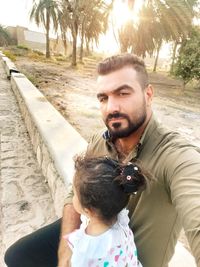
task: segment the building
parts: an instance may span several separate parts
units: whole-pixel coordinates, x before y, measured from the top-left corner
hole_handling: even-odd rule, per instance
[[[38,50],[44,53],[46,52],[46,34],[38,32],[32,31],[31,31],[27,28],[19,26],[14,27],[9,25],[6,29],[10,34],[14,41],[16,45],[22,45],[34,50]],[[72,52],[72,45],[68,40],[67,43],[67,48],[65,52],[65,50],[63,42],[60,38],[56,39],[50,38],[50,48],[51,54],[61,54],[67,56],[69,56]]]

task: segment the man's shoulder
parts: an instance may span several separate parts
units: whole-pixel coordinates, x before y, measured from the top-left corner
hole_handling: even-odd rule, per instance
[[[106,142],[106,138],[105,140],[104,135],[106,131],[106,129],[102,129],[92,135],[89,141],[89,143],[104,142]]]
[[[102,130],[101,130],[91,136],[88,146],[87,151],[88,154],[92,154],[94,156],[104,156],[109,154],[108,149],[109,151],[108,146],[106,140],[104,137],[105,132],[106,130],[104,129]]]
[[[187,150],[192,148],[193,149],[199,152],[200,152],[200,148],[196,146],[188,140],[179,132],[175,130],[171,129],[159,121],[154,118],[154,119],[146,133],[144,140],[146,142],[143,142],[150,145],[155,151],[155,147],[160,149],[164,148],[165,152],[170,151],[170,153],[175,152],[182,151],[182,149]]]

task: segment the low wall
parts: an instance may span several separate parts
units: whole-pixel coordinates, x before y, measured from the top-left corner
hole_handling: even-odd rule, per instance
[[[19,72],[16,67],[14,63],[7,57],[6,57],[2,54],[0,54],[1,59],[3,62],[5,67],[6,75],[7,73],[7,78],[10,79],[11,75],[11,73],[19,73]]]
[[[31,140],[39,165],[41,168],[44,176],[49,185],[55,207],[56,215],[61,216],[64,200],[67,193],[67,189],[72,179],[74,170],[73,159],[74,155],[86,149],[87,143],[80,135],[64,118],[47,100],[44,96],[23,74],[11,72],[11,85],[15,94]],[[7,60],[4,59],[5,68],[7,68]],[[1,53],[0,57],[2,57]]]

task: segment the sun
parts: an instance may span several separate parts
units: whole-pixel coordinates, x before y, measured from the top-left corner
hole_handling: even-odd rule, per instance
[[[129,9],[128,3],[127,2],[129,1],[121,0],[116,0],[114,3],[112,12],[111,13],[111,18],[113,26],[117,29],[119,29],[129,21],[133,21],[131,22],[136,23],[139,21],[138,13],[144,1],[142,0],[135,1],[134,9],[133,10]]]
[[[101,35],[99,40],[99,44],[97,48],[95,49],[99,52],[103,52],[107,55],[118,53],[120,50],[120,44],[118,38],[118,32],[121,28],[124,25],[129,21],[130,21],[136,24],[138,23],[139,19],[138,13],[142,6],[144,2],[144,0],[135,0],[134,6],[134,10],[130,10],[128,6],[128,0],[115,0],[113,6],[113,8],[110,14],[109,25],[106,35]]]

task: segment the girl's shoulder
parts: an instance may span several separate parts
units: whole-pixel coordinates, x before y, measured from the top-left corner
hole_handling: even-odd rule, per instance
[[[128,216],[129,211],[125,208],[117,215],[117,224],[121,225],[123,227],[129,227],[129,222],[130,220]]]

